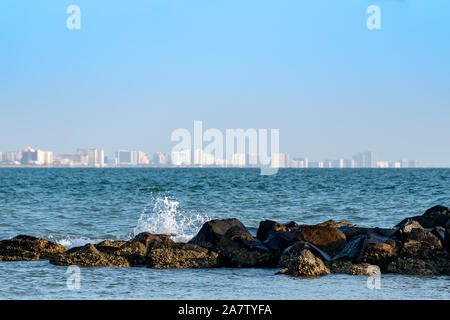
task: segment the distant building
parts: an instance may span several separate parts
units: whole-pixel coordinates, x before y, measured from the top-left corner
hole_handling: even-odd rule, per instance
[[[355,160],[353,159],[345,159],[344,162],[344,168],[354,168],[356,167]]]
[[[87,152],[87,162],[88,166],[93,167],[104,167],[104,150],[100,149],[88,149]]]
[[[150,163],[147,156],[146,155],[143,151],[136,151],[120,150],[116,152],[116,164],[119,165],[127,165],[131,166],[142,165],[147,165]]]
[[[420,164],[418,160],[409,160],[408,165],[409,168],[419,168],[420,166]]]
[[[332,163],[332,167],[335,168],[343,168],[345,167],[344,160],[345,159],[336,159],[338,160],[333,160]]]
[[[310,168],[323,168],[324,166],[324,162],[322,161],[309,161],[308,166]]]
[[[48,151],[43,151],[39,149],[35,150],[30,147],[27,147],[22,150],[22,154],[21,163],[27,165],[52,165],[53,163],[53,153]]]
[[[191,152],[190,148],[185,150],[177,151],[172,151],[170,155],[170,161],[172,165],[177,166],[187,166],[191,165]]]
[[[169,164],[170,160],[170,156],[169,154],[165,154],[161,152],[156,152],[153,156],[153,162],[158,166],[165,166]]]
[[[377,168],[389,168],[389,161],[377,161]]]
[[[399,161],[390,161],[389,164],[389,168],[401,168],[401,162]]]
[[[333,168],[333,161],[329,160],[325,160],[324,162],[323,160],[323,168]]]
[[[352,157],[355,161],[355,167],[360,168],[376,168],[377,164],[377,160],[376,153],[374,152],[369,151],[365,152],[361,152]]]

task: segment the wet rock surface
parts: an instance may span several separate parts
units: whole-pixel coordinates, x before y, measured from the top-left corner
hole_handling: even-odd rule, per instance
[[[247,228],[237,219],[212,220],[205,223],[195,237],[188,243],[176,243],[170,239],[171,235],[152,234],[144,231],[128,241],[120,240],[105,240],[96,244],[89,244],[69,249],[57,243],[31,236],[23,235],[0,241],[0,261],[49,260],[52,264],[65,266],[74,265],[89,267],[124,267],[143,266],[162,269],[175,268],[203,268],[232,267],[236,268],[259,267],[281,268],[280,274],[302,277],[312,277],[335,273],[342,273],[356,275],[370,275],[378,272],[418,275],[431,275],[450,274],[450,223],[448,207],[436,206],[426,211],[422,216],[414,216],[405,219],[392,228],[363,227],[353,225],[345,221],[337,222],[329,220],[317,225],[300,225],[292,221],[285,224],[270,220],[261,221],[258,229]]]
[[[66,251],[68,248],[53,242],[31,236],[23,235],[19,235],[14,238],[0,241],[0,261],[10,261],[43,260],[41,259],[47,260],[55,255]]]
[[[228,267],[274,267],[276,263],[275,258],[271,251],[258,240],[245,230],[238,227],[233,227],[228,230],[217,245],[219,256],[219,261],[220,265]]]
[[[207,249],[194,244],[176,243],[169,243],[154,243],[149,249],[147,256],[147,266],[151,268],[165,269],[172,268],[209,268],[218,267],[218,256],[216,252]]]
[[[131,265],[129,263],[125,258],[112,254],[103,253],[96,248],[93,244],[86,244],[85,246],[72,248],[63,253],[55,255],[50,259],[50,263],[57,265],[67,266],[72,265],[82,266],[89,267],[128,267]]]
[[[198,233],[194,238],[189,241],[189,243],[199,245],[203,247],[215,250],[217,245],[221,239],[230,228],[236,226],[242,229],[247,231],[245,226],[238,219],[232,218],[233,219],[212,220],[204,223],[202,227]]]

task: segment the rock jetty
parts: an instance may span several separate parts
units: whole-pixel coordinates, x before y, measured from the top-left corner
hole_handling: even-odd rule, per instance
[[[344,221],[336,222],[331,220],[315,225],[300,225],[292,221],[285,224],[269,220],[261,221],[255,236],[237,219],[212,220],[205,223],[196,236],[187,243],[178,243],[171,240],[169,235],[158,235],[144,232],[127,241],[114,241],[106,240],[96,244],[89,244],[69,249],[57,243],[26,235],[0,241],[0,261],[48,260],[51,264],[64,266],[75,265],[86,267],[132,267],[137,266],[162,269],[173,268],[216,268],[221,267],[244,268],[277,268],[279,274],[285,274],[297,277],[314,277],[327,275],[331,273],[342,273],[356,275],[369,275],[378,270],[383,273],[391,273],[417,275],[450,275],[450,208],[442,206],[436,206],[425,211],[424,215],[408,217],[392,228],[362,227]]]

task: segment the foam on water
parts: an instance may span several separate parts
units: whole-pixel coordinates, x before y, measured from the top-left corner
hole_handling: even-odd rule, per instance
[[[95,244],[100,242],[104,240],[105,239],[93,239],[81,237],[77,237],[65,236],[61,237],[47,236],[48,240],[55,241],[55,242],[68,248],[83,246],[89,243]]]
[[[174,235],[171,239],[177,242],[186,242],[192,238],[200,229],[204,222],[210,220],[209,216],[196,213],[191,213],[180,210],[178,201],[170,200],[166,197],[162,198],[152,198],[148,205],[146,206],[140,216],[136,226],[134,229],[134,236],[142,232],[149,232],[155,234],[170,234]],[[152,210],[147,210],[152,206],[153,204]]]

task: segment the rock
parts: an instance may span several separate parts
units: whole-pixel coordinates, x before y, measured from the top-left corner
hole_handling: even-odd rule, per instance
[[[445,226],[445,225],[450,218],[450,208],[438,205],[437,205],[425,211],[425,213],[421,216],[417,218],[417,221],[425,228],[432,228],[438,226]]]
[[[0,261],[11,261],[34,260],[46,260],[59,253],[65,252],[67,248],[59,244],[36,237],[24,235],[19,235],[14,238],[0,241]]]
[[[432,231],[430,232],[434,235],[439,239],[444,247],[445,247],[445,228],[443,227],[437,226],[439,227],[434,227]]]
[[[346,238],[345,234],[341,231],[335,228],[331,227],[313,226],[304,225],[300,227],[299,232],[302,240],[313,244],[326,253],[331,256],[335,256],[339,252],[346,246]]]
[[[96,249],[103,253],[111,254],[115,254],[119,249],[120,247],[126,243],[126,241],[117,241],[105,240],[95,245],[94,245]]]
[[[447,249],[448,250],[450,251],[450,219],[449,219],[446,225],[446,227],[444,235],[445,240],[444,242]]]
[[[374,227],[376,228],[360,227],[356,226],[350,227],[344,226],[337,229],[341,230],[346,235],[347,241],[350,241],[353,237],[361,235],[366,235],[370,233],[375,233],[387,238],[390,238],[394,233],[397,229],[395,228],[382,228]]]
[[[135,236],[133,240],[137,240],[146,245],[150,242],[170,242],[174,242],[170,239],[171,235],[157,234],[152,234],[148,232],[142,232]]]
[[[397,229],[393,235],[394,238],[397,239],[401,240],[403,242],[411,231],[415,229],[424,230],[420,223],[414,220],[410,219],[406,219],[401,222],[401,223],[397,225]]]
[[[276,263],[275,257],[269,249],[264,246],[261,242],[246,231],[238,227],[231,227],[225,234],[219,242],[217,246],[219,257],[219,262],[221,266],[232,267],[273,267]]]
[[[118,256],[114,254],[103,253],[98,250],[94,245],[89,243],[84,246],[80,247],[76,247],[68,250],[66,252],[54,255],[50,260],[50,263],[57,265],[64,265],[62,266],[75,265],[89,267],[129,267],[130,265],[128,261],[124,257]]]
[[[152,268],[165,269],[174,268],[178,269],[183,268],[210,268],[218,266],[218,257],[217,253],[196,245],[192,244],[178,243],[163,242],[159,243],[153,243],[149,248],[147,255],[147,262],[148,267]]]
[[[290,231],[290,227],[284,225],[275,221],[270,220],[260,221],[259,227],[257,233],[257,239],[258,239],[263,242],[272,234],[275,232],[283,231],[285,232]]]
[[[299,277],[306,277],[327,275],[330,274],[330,270],[326,267],[322,260],[316,257],[312,252],[305,248],[299,251],[292,249],[283,256],[282,266],[284,266],[284,269],[280,270],[279,274],[286,274]]]
[[[134,239],[126,242],[115,252],[116,255],[124,258],[128,261],[130,265],[135,266],[142,266],[147,265],[147,257],[148,245],[143,243],[138,240]]]
[[[382,270],[386,269],[389,264],[393,259],[395,255],[395,249],[387,243],[367,243],[365,248],[361,259],[363,263],[367,263],[371,265],[375,265],[379,266]]]
[[[304,241],[298,241],[289,247],[285,250],[283,252],[278,261],[277,267],[282,268],[287,268],[291,260],[299,255],[302,250],[306,249],[310,251],[317,257],[323,261],[329,261],[331,260],[329,256],[318,248],[312,244]]]
[[[317,224],[317,226],[331,227],[336,228],[346,227],[350,227],[355,226],[345,221],[341,221],[337,222],[331,219],[324,222]]]
[[[376,274],[381,274],[380,268],[376,265],[372,265],[368,263],[353,263],[347,260],[337,260],[339,261],[334,261],[326,263],[326,264],[329,269],[331,273],[338,274],[362,275],[368,276]]]
[[[190,244],[195,244],[207,248],[211,250],[216,250],[216,247],[220,240],[230,228],[235,226],[239,227],[244,230],[246,230],[245,226],[237,219],[233,219],[213,220],[204,223],[202,227],[198,233],[194,238],[189,241]]]
[[[296,242],[302,239],[301,235],[298,230],[291,231],[280,231],[271,233],[267,239],[263,244],[273,252],[275,256],[280,256],[282,252]]]
[[[296,222],[292,221],[289,221],[291,222],[285,224],[285,226],[291,230],[298,229],[299,227],[299,226]]]
[[[343,250],[338,253],[333,259],[334,260],[348,259],[354,261],[358,260],[361,258],[362,252],[367,236],[365,235],[358,235],[354,237],[353,237],[346,245]]]
[[[142,266],[147,265],[147,255],[148,247],[154,244],[159,243],[175,243],[170,239],[170,235],[157,235],[146,232],[143,232],[134,237],[132,240],[126,241],[112,241],[106,240],[101,242],[95,246],[99,251],[103,253],[116,255],[124,258],[128,261],[130,265],[135,266]]]
[[[426,230],[416,228],[411,230],[411,232],[406,235],[404,242],[398,253],[387,267],[387,271],[394,273],[422,275],[443,274],[447,274],[449,269],[450,255],[436,236]]]

